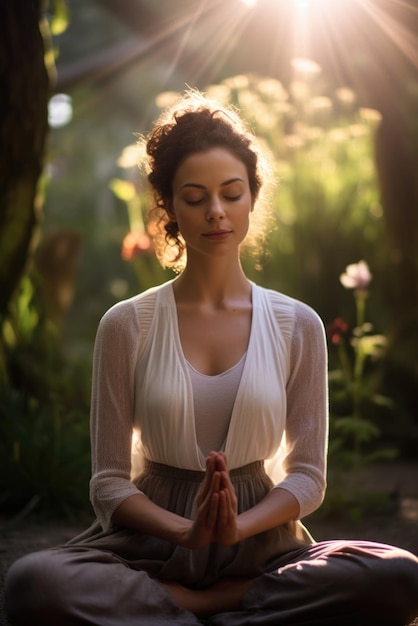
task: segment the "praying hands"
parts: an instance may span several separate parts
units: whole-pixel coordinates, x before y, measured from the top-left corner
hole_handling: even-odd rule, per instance
[[[206,473],[197,495],[195,503],[195,512],[191,526],[187,530],[181,544],[186,547],[194,549],[203,547],[211,543],[217,543],[223,546],[233,545],[239,541],[239,534],[237,524],[237,497],[229,475],[226,458],[223,453],[211,452],[206,460]]]

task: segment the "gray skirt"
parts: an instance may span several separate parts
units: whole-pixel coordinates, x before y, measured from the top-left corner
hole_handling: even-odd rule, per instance
[[[196,588],[206,587],[223,577],[242,577],[251,578],[278,568],[284,554],[314,543],[313,538],[300,521],[294,521],[247,539],[236,545],[225,547],[214,544],[198,550],[191,550],[152,536],[116,526],[107,532],[103,532],[97,520],[88,530],[70,541],[68,545],[109,551],[118,556],[129,568],[145,571],[153,577],[163,580],[174,580],[183,585]],[[204,477],[204,472],[186,470],[146,461],[144,471],[135,482],[137,488],[158,506],[192,520],[195,496]],[[255,506],[273,487],[272,481],[266,473],[262,460],[231,471],[230,476],[237,495],[239,513]]]

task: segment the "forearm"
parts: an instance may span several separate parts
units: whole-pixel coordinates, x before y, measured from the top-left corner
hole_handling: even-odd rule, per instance
[[[216,459],[213,463],[209,461],[209,470],[196,501],[196,516],[194,520],[189,520],[156,505],[146,495],[138,493],[127,498],[117,507],[112,516],[112,523],[140,532],[146,533],[188,548],[200,548],[214,541],[223,545],[231,545],[252,536],[282,525],[298,517],[300,509],[297,499],[289,492],[284,489],[276,488],[271,490],[257,505],[237,516],[236,511],[236,498],[226,470],[216,471]]]
[[[289,492],[283,489],[275,488],[270,491],[258,504],[239,515],[237,519],[238,540],[240,541],[260,533],[282,525],[298,518],[300,508],[297,499]]]
[[[217,470],[217,463],[224,464],[224,458],[214,454],[208,456],[206,473],[195,499],[195,509],[193,519],[188,519],[166,510],[152,502],[145,494],[139,493],[126,498],[117,508],[112,515],[112,523],[161,538],[190,549],[196,549],[204,547],[216,540],[216,528],[221,498],[221,492],[220,487],[222,472]]]
[[[127,498],[117,507],[112,516],[112,522],[116,525],[128,528],[140,532],[152,535],[183,546],[186,539],[187,533],[191,526],[191,520],[182,517],[176,514],[166,510],[152,502],[145,494],[137,494]]]

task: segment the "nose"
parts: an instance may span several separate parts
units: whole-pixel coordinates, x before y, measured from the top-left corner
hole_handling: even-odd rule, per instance
[[[208,221],[214,221],[222,219],[225,217],[225,211],[221,200],[217,197],[210,200],[207,212],[207,217]]]

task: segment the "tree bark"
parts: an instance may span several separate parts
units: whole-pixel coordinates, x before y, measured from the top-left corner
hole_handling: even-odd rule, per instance
[[[48,103],[50,84],[49,76],[45,63],[45,50],[41,19],[43,14],[44,0],[14,0],[2,2],[2,18],[0,22],[0,315],[6,315],[10,301],[24,271],[27,261],[36,226],[40,219],[41,205],[38,183],[42,173],[48,126]]]
[[[377,136],[376,146],[377,152],[376,159],[378,176],[382,198],[382,202],[387,228],[389,247],[389,264],[391,279],[387,295],[390,308],[395,325],[401,323],[412,315],[416,315],[418,310],[418,188],[416,176],[418,161],[411,148],[411,124],[413,116],[413,108],[411,103],[408,120],[406,115],[402,115],[402,111],[387,111]]]

